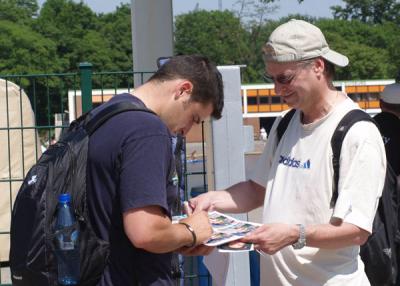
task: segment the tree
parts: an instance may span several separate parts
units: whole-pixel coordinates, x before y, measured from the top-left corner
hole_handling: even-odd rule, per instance
[[[35,32],[29,27],[16,24],[9,21],[0,20],[0,34],[2,35],[0,38],[0,69],[3,74],[19,74],[38,73],[51,72],[54,70],[59,68],[57,60],[56,44],[52,41]]]
[[[39,7],[37,1],[38,0],[13,0],[16,4],[16,5],[22,9],[24,9],[29,17],[33,17],[37,16],[38,11]]]
[[[340,6],[333,6],[331,7],[335,19],[342,19],[346,20],[348,19],[359,20],[365,23],[382,23],[386,21],[394,22],[400,24],[400,3],[395,0],[342,0],[347,4],[344,8]]]
[[[389,32],[388,29],[393,29],[392,25],[383,26],[385,25],[370,25],[357,20],[347,21],[349,20],[337,20],[323,19],[315,23],[323,32],[331,48],[348,56],[350,63],[348,67],[337,69],[337,79],[346,80],[371,79],[393,78],[395,76],[388,47],[392,46],[393,38],[388,35],[396,31],[393,30]]]
[[[259,27],[267,21],[268,15],[274,12],[278,7],[277,5],[271,5],[271,1],[262,2],[254,0],[237,0],[233,7],[239,7],[233,10],[235,14],[239,19],[242,23],[247,24],[251,26],[257,26]]]
[[[111,66],[104,67],[109,70],[121,70],[125,71],[132,70],[133,61],[132,52],[131,14],[130,5],[128,4],[122,4],[116,8],[115,12],[99,15],[99,32],[108,43],[110,49],[109,54],[112,62]]]
[[[0,20],[7,20],[15,23],[26,24],[30,24],[35,16],[37,17],[38,5],[36,0],[0,0]]]
[[[175,50],[177,53],[190,54],[199,53],[207,56],[219,65],[247,64],[249,49],[246,40],[246,32],[239,19],[231,12],[227,11],[205,11],[203,10],[177,16],[175,22]]]
[[[83,40],[89,31],[96,30],[98,21],[95,13],[86,5],[82,2],[76,3],[71,0],[47,0],[44,4],[38,17],[34,27],[39,33],[52,40],[57,44],[57,53],[63,62],[64,71],[75,71],[79,62],[83,60],[80,56],[83,53],[79,51]]]
[[[46,38],[34,31],[29,27],[8,21],[0,20],[0,56],[0,69],[2,75],[13,74],[13,75],[24,74],[50,73],[55,70],[60,71],[60,63],[57,56],[56,44],[51,40]],[[22,87],[32,96],[31,90],[35,89],[36,99],[30,98],[32,102],[36,102],[35,106],[37,123],[44,125],[48,125],[48,120],[47,115],[50,110],[58,110],[62,100],[61,93],[57,87],[63,85],[62,78],[40,77],[33,78],[28,77],[14,78],[10,79]],[[53,95],[50,100],[46,95],[48,93]]]

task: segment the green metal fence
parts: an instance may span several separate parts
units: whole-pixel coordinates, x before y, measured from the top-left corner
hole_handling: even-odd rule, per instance
[[[13,201],[25,174],[36,161],[47,147],[57,141],[63,129],[68,127],[70,119],[76,118],[81,114],[106,101],[111,97],[121,92],[131,92],[137,83],[142,83],[154,72],[94,72],[91,63],[80,63],[77,73],[42,74],[26,75],[0,75],[0,146],[0,217],[0,286],[11,285],[8,266],[9,224]],[[197,273],[199,263],[198,258],[187,257],[184,264],[185,268],[184,282],[180,284],[178,280],[176,285],[199,285],[203,286],[212,285],[208,273],[202,274]],[[186,172],[187,182],[193,176],[203,176],[205,185],[205,167],[204,162],[200,172]],[[190,197],[189,190],[185,190],[185,198]],[[202,149],[204,155],[204,141]]]

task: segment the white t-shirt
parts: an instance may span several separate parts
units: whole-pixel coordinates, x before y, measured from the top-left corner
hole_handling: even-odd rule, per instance
[[[339,122],[347,112],[358,107],[351,99],[347,98],[321,119],[310,124],[301,124],[299,110],[295,113],[277,147],[276,129],[279,119],[274,123],[265,150],[259,161],[251,179],[266,188],[263,217],[263,223],[282,223],[312,225],[319,224],[328,224],[331,218],[335,217],[371,232],[373,220],[384,183],[386,164],[385,151],[379,131],[372,122],[357,122],[348,132],[344,140],[340,154],[339,195],[334,209],[330,208],[330,201],[332,196],[333,176],[331,137]],[[274,255],[263,255],[261,259],[262,285],[300,285],[304,286],[325,285],[344,285],[361,286],[370,285],[364,272],[364,266],[359,256],[359,246],[354,246],[333,250],[308,247],[298,250],[289,245]]]

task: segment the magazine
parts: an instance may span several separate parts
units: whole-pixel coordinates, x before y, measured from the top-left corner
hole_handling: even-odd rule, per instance
[[[253,245],[240,242],[230,243],[239,239],[243,237],[248,233],[253,231],[258,228],[261,224],[245,221],[239,220],[228,215],[216,211],[212,211],[208,213],[208,214],[211,225],[213,229],[213,234],[211,238],[204,244],[210,246],[222,246],[218,248],[220,252],[245,251],[249,251],[253,250]],[[174,216],[172,219],[174,224],[180,220],[186,217],[186,215],[182,215],[178,216]]]
[[[208,213],[210,221],[213,228],[213,234],[211,238],[204,244],[210,246],[216,246],[223,245],[228,243],[239,239],[243,237],[248,233],[253,231],[258,228],[261,224],[239,220],[225,214],[220,213],[216,211],[213,211]],[[251,245],[242,245],[244,243],[238,242],[235,244],[228,244],[221,248],[221,249],[233,251],[235,248],[242,251],[246,250],[247,251],[253,250]],[[239,247],[240,244],[242,247]]]

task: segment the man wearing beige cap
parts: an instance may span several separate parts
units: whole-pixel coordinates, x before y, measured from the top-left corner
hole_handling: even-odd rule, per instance
[[[263,205],[263,225],[243,240],[253,242],[261,254],[261,284],[274,286],[283,285],[315,286],[326,285],[370,285],[365,273],[363,263],[359,256],[359,246],[365,242],[371,232],[373,220],[384,182],[386,165],[384,146],[378,128],[370,122],[358,122],[351,127],[345,138],[341,149],[338,198],[334,207],[330,206],[333,182],[332,152],[330,140],[337,125],[346,113],[360,107],[343,93],[336,90],[332,84],[335,66],[344,67],[349,63],[347,57],[330,49],[320,29],[309,23],[299,20],[291,20],[275,29],[263,49],[267,76],[274,81],[276,91],[288,105],[296,110],[279,142],[277,138],[277,127],[282,117],[278,118],[272,128],[264,151],[250,180],[236,184],[226,189],[201,195],[190,201],[191,208],[232,212],[245,212]]]
[[[382,112],[376,115],[374,119],[378,124],[383,137],[385,146],[387,159],[398,177],[400,174],[400,83],[395,83],[386,86],[380,96],[380,105]]]

